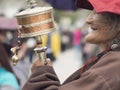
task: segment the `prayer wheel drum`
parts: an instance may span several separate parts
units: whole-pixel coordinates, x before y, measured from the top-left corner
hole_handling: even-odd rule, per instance
[[[18,24],[18,28],[20,33],[20,37],[22,38],[27,37],[33,37],[46,34],[51,32],[55,30],[55,26],[53,17],[53,13],[52,9],[53,11],[52,7],[36,7],[32,8],[29,8],[17,14],[16,16]]]

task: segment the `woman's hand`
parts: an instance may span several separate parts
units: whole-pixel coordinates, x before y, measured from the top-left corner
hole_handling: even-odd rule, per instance
[[[39,60],[37,60],[33,64],[31,69],[32,72],[34,68],[39,66],[44,66],[44,65],[52,66],[52,63],[49,58],[47,58],[46,62],[44,63]],[[47,63],[45,64],[45,63]]]

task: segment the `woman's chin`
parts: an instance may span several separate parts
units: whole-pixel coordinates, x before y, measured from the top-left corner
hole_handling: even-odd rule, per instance
[[[96,44],[97,43],[96,38],[95,36],[87,35],[85,38],[85,40],[87,43]]]

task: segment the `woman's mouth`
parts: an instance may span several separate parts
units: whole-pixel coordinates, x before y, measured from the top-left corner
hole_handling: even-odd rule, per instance
[[[89,27],[94,31],[95,30],[97,30],[97,28],[93,26]]]
[[[91,27],[91,29],[94,31],[98,29],[96,28]]]

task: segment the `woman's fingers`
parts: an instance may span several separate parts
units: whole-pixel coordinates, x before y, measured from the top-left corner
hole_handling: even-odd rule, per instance
[[[33,64],[31,69],[33,72],[33,68],[40,66],[46,65],[51,66],[52,66],[52,63],[48,57],[44,63],[39,60],[36,60]]]

